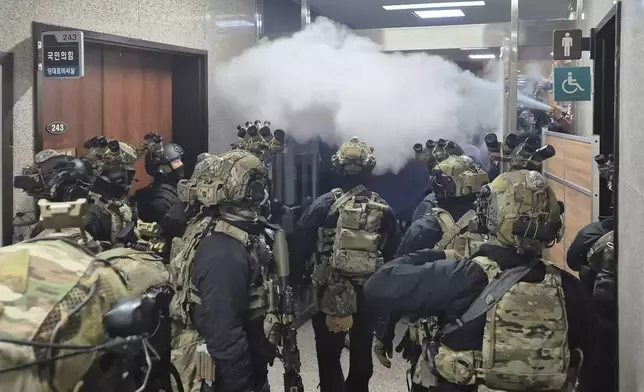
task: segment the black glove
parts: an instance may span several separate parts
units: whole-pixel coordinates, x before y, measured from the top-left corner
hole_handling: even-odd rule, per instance
[[[419,357],[421,353],[421,349],[420,345],[415,342],[411,339],[409,327],[405,333],[405,334],[396,348],[396,353],[402,353],[401,356],[407,361],[411,363],[415,363]]]

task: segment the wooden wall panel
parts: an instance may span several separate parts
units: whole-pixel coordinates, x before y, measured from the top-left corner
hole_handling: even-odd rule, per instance
[[[68,125],[68,130],[63,135],[53,135],[41,129],[43,137],[42,144],[44,149],[76,149],[77,154],[82,154],[84,142],[94,136],[101,135],[103,131],[102,80],[102,47],[89,44],[85,45],[85,78],[74,80],[60,80],[44,79],[42,86],[42,101],[43,127],[50,123],[60,121]]]
[[[545,161],[544,166],[544,171],[549,173],[562,179],[564,179],[565,175],[565,160],[566,140],[564,139],[551,136],[546,136],[545,140],[545,144],[549,144],[553,146],[556,152],[555,156]]]
[[[155,132],[161,135],[165,141],[172,141],[172,61],[171,56],[158,53],[109,48],[105,48],[103,53],[104,61],[103,81],[104,85],[104,98],[103,102],[104,118],[104,135],[109,138],[115,138],[136,145],[142,141],[144,135],[150,132]],[[150,183],[150,177],[145,173],[143,159],[136,163],[136,181],[133,186],[133,191]]]
[[[556,156],[546,161],[544,172],[568,183],[588,191],[592,190],[592,168],[593,162],[591,144],[564,138],[546,135],[545,142],[554,146],[556,150]],[[559,181],[550,178],[548,181],[558,200],[563,201],[565,206],[564,223],[564,237],[561,242],[545,252],[545,257],[560,267],[576,275],[565,263],[566,251],[579,231],[592,220],[591,209],[592,197],[574,188]]]
[[[593,160],[591,154],[591,145],[587,143],[571,140],[566,140],[565,161],[565,180],[582,188],[588,190],[592,190],[592,184],[591,180]]]

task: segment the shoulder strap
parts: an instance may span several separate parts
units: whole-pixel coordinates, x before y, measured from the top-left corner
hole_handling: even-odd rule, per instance
[[[502,271],[499,276],[488,284],[485,288],[473,302],[465,313],[461,317],[456,319],[455,321],[444,326],[442,330],[443,335],[449,334],[461,328],[461,327],[484,314],[499,302],[512,286],[516,284],[532,270],[541,260],[535,259],[527,265],[516,267]]]
[[[342,196],[338,197],[332,205],[329,211],[328,216],[334,215],[338,210],[341,207],[353,197],[357,195],[362,192],[366,191],[366,188],[362,185],[358,185],[342,195]]]
[[[444,250],[460,233],[463,229],[467,227],[470,221],[476,217],[475,211],[471,210],[466,213],[456,222],[452,226],[448,231],[444,233],[440,241],[435,245],[433,249],[438,250]]]
[[[247,246],[250,244],[249,235],[248,233],[223,220],[218,220],[215,225],[214,232],[217,232],[225,234],[235,239],[240,242],[245,246]]]

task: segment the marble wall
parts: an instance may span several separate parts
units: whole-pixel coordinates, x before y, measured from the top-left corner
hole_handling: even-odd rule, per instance
[[[644,271],[640,246],[644,229],[644,162],[641,157],[644,146],[644,134],[641,129],[644,122],[644,113],[641,106],[644,101],[644,73],[641,68],[644,63],[644,3],[640,0],[623,0],[622,4],[620,92],[619,102],[620,134],[619,198],[619,277],[619,330],[620,390],[629,392],[644,391],[644,314],[642,310],[644,306]]]
[[[22,167],[33,161],[33,44],[31,38],[31,22],[36,22],[69,27],[198,49],[207,50],[209,62],[209,120],[211,149],[217,151],[219,146],[227,146],[233,137],[231,129],[240,119],[220,102],[214,93],[214,78],[218,64],[238,54],[256,42],[256,27],[222,27],[217,23],[223,20],[239,19],[254,23],[255,13],[255,0],[88,0],[81,1],[68,0],[0,0],[0,51],[13,52],[15,57],[14,88],[13,150],[14,172],[20,171]],[[14,191],[14,211],[29,202],[22,192]]]

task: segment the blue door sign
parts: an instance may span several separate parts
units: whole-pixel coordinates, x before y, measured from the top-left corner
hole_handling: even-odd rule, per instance
[[[558,102],[587,101],[591,101],[591,76],[590,67],[558,67],[554,69],[554,100]]]

